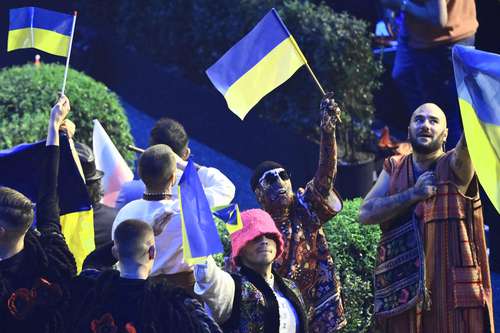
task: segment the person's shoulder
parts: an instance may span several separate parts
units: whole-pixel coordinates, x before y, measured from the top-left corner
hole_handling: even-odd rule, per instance
[[[411,153],[407,153],[403,154],[398,154],[390,156],[385,159],[383,164],[383,168],[388,174],[392,174],[394,170],[395,170],[411,157]]]

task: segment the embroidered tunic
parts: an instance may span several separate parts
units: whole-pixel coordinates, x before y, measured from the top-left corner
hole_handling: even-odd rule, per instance
[[[475,176],[465,194],[461,193],[457,186],[457,180],[450,166],[452,150],[442,156],[437,162],[435,171],[437,178],[437,194],[433,197],[418,203],[414,211],[419,221],[423,236],[425,259],[426,287],[430,291],[431,301],[430,310],[413,308],[397,316],[378,322],[384,332],[417,332],[434,333],[469,332],[474,333],[493,332],[492,294],[489,267],[486,249],[483,219],[477,183]],[[413,174],[412,155],[393,157],[385,161],[384,168],[390,176],[389,195],[401,192],[413,186],[415,182]],[[383,233],[391,230],[393,221],[380,225]]]
[[[332,219],[342,207],[340,199],[333,187],[327,196],[320,193],[315,185],[315,180],[311,180],[307,185],[305,190],[298,193],[289,218],[286,222],[275,221],[282,234],[285,242],[285,247],[281,258],[277,259],[274,265],[278,273],[296,282],[302,294],[309,309],[310,327],[311,332],[330,332],[342,328],[346,323],[340,292],[340,283],[336,275],[334,262],[328,248],[326,237],[321,226]]]

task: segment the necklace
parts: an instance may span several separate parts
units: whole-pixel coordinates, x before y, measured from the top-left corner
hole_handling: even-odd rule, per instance
[[[143,195],[143,199],[149,201],[160,201],[166,199],[170,199],[172,196],[172,194],[167,192],[152,193],[144,192]]]

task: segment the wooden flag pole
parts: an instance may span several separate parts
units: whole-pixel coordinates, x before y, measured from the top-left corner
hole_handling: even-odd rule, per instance
[[[61,91],[61,95],[64,96],[65,94],[65,90],[69,65],[71,52],[76,22],[77,15],[77,11],[75,11],[73,21],[71,35],[66,62],[65,70],[64,74],[63,83]]]

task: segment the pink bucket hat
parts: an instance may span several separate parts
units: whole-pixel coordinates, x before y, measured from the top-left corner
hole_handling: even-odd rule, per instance
[[[235,259],[239,256],[241,250],[252,240],[264,234],[272,234],[276,242],[277,251],[275,259],[280,257],[283,251],[284,243],[281,233],[277,228],[271,216],[265,211],[261,209],[252,209],[241,212],[241,216],[243,227],[242,229],[231,234],[232,255],[231,255],[233,263],[235,263]]]

